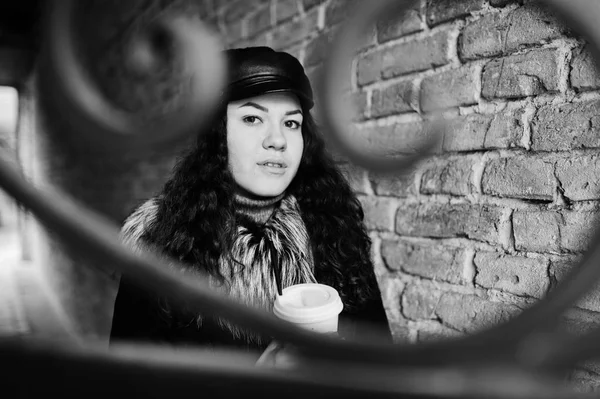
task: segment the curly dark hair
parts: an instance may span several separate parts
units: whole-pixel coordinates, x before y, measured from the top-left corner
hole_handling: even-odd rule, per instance
[[[286,191],[296,197],[311,242],[315,265],[315,276],[319,282],[336,287],[348,312],[360,309],[378,290],[370,255],[371,242],[363,222],[364,215],[360,202],[326,150],[324,141],[312,116],[306,110],[302,127],[304,149],[297,174]],[[142,238],[162,249],[165,253],[194,268],[201,268],[212,276],[222,279],[218,263],[220,254],[230,250],[235,229],[235,212],[233,203],[235,184],[228,167],[226,132],[226,112],[222,109],[213,128],[198,137],[195,146],[177,162],[171,177],[166,183],[159,195],[159,205],[156,223],[150,227]]]

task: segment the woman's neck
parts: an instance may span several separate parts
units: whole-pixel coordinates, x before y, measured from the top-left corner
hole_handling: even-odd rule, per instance
[[[249,218],[259,225],[265,224],[270,217],[281,200],[284,197],[284,193],[274,197],[264,197],[256,196],[241,190],[237,190],[234,197],[234,201],[237,213],[245,216]]]

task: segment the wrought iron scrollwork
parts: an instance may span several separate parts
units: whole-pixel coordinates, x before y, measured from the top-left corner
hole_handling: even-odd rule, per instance
[[[290,397],[325,394],[329,396],[464,397],[533,398],[573,397],[574,393],[563,389],[550,372],[600,355],[600,329],[577,338],[557,335],[556,328],[561,313],[600,281],[600,233],[596,233],[588,253],[570,275],[546,298],[506,323],[472,335],[442,342],[414,345],[381,345],[376,343],[340,341],[305,331],[265,313],[240,304],[212,289],[200,278],[190,279],[174,272],[153,255],[136,256],[119,242],[117,226],[91,211],[68,200],[63,193],[38,190],[22,178],[12,165],[0,158],[0,186],[68,243],[136,278],[146,286],[166,296],[184,298],[205,313],[226,318],[233,322],[294,344],[301,354],[299,367],[292,375],[283,371],[255,369],[243,354],[220,353],[195,357],[152,347],[123,347],[121,351],[106,353],[92,346],[83,348],[55,348],[20,340],[0,340],[0,365],[5,367],[15,361],[14,373],[27,373],[41,365],[47,366],[59,358],[70,371],[79,370],[82,377],[98,383],[96,376],[101,372],[104,379],[122,382],[125,375],[132,387],[143,387],[148,396],[156,397],[182,389],[214,390],[214,381],[219,381],[223,393],[234,394],[230,385],[237,380],[249,393],[284,393]],[[225,64],[204,25],[181,17],[160,20],[159,27],[169,33],[194,77],[187,109],[164,117],[163,122],[149,126],[115,109],[99,96],[93,83],[77,61],[70,36],[73,1],[55,1],[48,15],[44,47],[49,88],[58,92],[65,101],[61,109],[78,127],[77,131],[91,132],[85,139],[129,148],[142,142],[152,146],[190,134],[210,121],[217,96],[224,82]],[[380,0],[360,3],[333,43],[320,83],[322,118],[328,134],[351,161],[370,170],[400,173],[425,156],[437,139],[434,133],[416,156],[401,159],[383,158],[363,152],[348,142],[344,134],[347,124],[339,105],[339,80],[348,65],[360,33],[391,10],[400,15],[413,5],[414,1]],[[600,4],[595,0],[546,0],[572,27],[592,44],[594,58],[600,61]],[[151,382],[137,367],[143,367],[160,374]],[[54,389],[64,376],[59,372],[49,372],[55,379],[48,382]],[[147,52],[147,36],[132,44]],[[438,134],[444,128],[437,124],[434,132]]]
[[[221,44],[215,35],[204,25],[184,15],[166,15],[155,21],[151,27],[132,36],[124,64],[140,73],[152,73],[152,69],[162,62],[178,63],[188,82],[181,106],[166,111],[159,115],[148,116],[125,111],[115,106],[103,95],[90,72],[85,67],[77,50],[76,39],[72,33],[74,24],[73,15],[77,3],[71,0],[53,1],[46,11],[46,29],[40,57],[39,79],[43,94],[48,96],[53,105],[82,137],[70,137],[86,142],[88,147],[98,146],[98,150],[136,151],[142,153],[149,148],[156,148],[194,134],[207,125],[217,104],[214,100],[219,96],[225,82],[226,65],[219,53]],[[162,48],[168,47],[168,54],[160,54],[156,37],[162,37]]]

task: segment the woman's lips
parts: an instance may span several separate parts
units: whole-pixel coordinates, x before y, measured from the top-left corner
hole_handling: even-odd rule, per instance
[[[259,165],[264,166],[275,167],[282,168],[286,168],[287,164],[282,160],[276,159],[268,159],[258,163]]]
[[[284,162],[280,161],[264,161],[257,164],[261,167],[261,169],[270,174],[278,175],[282,175],[286,172],[287,166]]]

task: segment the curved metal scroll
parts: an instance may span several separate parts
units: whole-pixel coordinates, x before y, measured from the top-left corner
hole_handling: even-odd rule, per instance
[[[560,314],[600,280],[600,234],[596,234],[592,248],[574,272],[545,299],[507,323],[473,335],[442,342],[408,346],[334,340],[303,330],[263,312],[242,305],[209,288],[200,278],[184,278],[150,255],[136,256],[117,240],[118,227],[56,192],[41,192],[26,182],[8,162],[0,159],[0,186],[33,213],[39,220],[72,245],[128,274],[155,291],[175,299],[184,299],[205,313],[226,318],[243,326],[292,343],[298,348],[302,361],[294,374],[273,370],[259,370],[247,365],[242,355],[224,355],[211,368],[207,366],[205,354],[193,359],[167,351],[158,353],[156,348],[131,354],[127,348],[109,355],[90,348],[81,352],[69,347],[52,351],[48,346],[25,345],[17,341],[0,341],[0,364],[16,361],[24,356],[35,363],[20,366],[24,371],[34,364],[51,364],[58,356],[74,370],[103,371],[105,377],[118,379],[116,370],[129,377],[131,385],[142,386],[145,375],[139,369],[154,370],[164,377],[149,384],[158,388],[148,394],[155,397],[170,386],[159,383],[182,384],[189,388],[214,387],[215,380],[225,386],[235,378],[248,382],[247,392],[286,392],[286,396],[295,397],[287,390],[293,386],[305,396],[327,393],[328,397],[358,393],[385,397],[403,394],[412,397],[473,397],[490,396],[510,398],[524,397],[573,397],[574,393],[565,393],[555,384],[532,372],[532,367],[543,370],[574,363],[600,354],[600,345],[596,345],[600,329],[580,339],[559,340],[552,332]],[[71,1],[57,2],[49,26],[48,68],[56,78],[57,86],[70,101],[61,111],[77,112],[76,121],[116,141],[131,145],[139,142],[139,123],[114,109],[101,99],[73,57],[68,35]],[[361,16],[349,21],[332,47],[332,56],[327,60],[322,83],[324,119],[330,134],[352,161],[369,169],[401,171],[424,155],[400,161],[395,159],[382,160],[362,153],[345,141],[343,132],[346,125],[336,104],[336,85],[356,43],[356,33],[373,24],[378,18],[391,10],[403,13],[414,1],[389,1],[361,2],[354,15]],[[596,23],[600,8],[595,0],[546,0],[569,20],[573,28],[593,43],[595,60],[600,60],[600,29]],[[222,81],[208,84],[223,63],[216,51],[210,56],[194,56],[195,50],[184,53],[197,77],[190,102],[195,110],[203,109],[221,88]],[[164,23],[170,27],[174,39],[188,49],[200,37],[203,30],[191,25],[179,30],[170,20]],[[168,126],[175,136],[188,132],[193,125],[208,121],[207,113],[199,120],[190,115]],[[158,126],[146,137],[156,144],[164,139],[162,126]],[[106,115],[117,115],[112,123]],[[182,115],[172,115],[171,123]],[[207,44],[207,52],[215,49]],[[424,149],[431,148],[432,140]]]
[[[47,21],[39,68],[39,79],[43,94],[49,97],[49,102],[81,137],[66,137],[86,146],[88,150],[100,150],[117,149],[121,151],[135,151],[142,154],[148,149],[155,148],[193,136],[209,122],[217,104],[214,99],[219,97],[225,81],[227,63],[219,54],[221,45],[214,34],[202,24],[189,17],[178,15],[166,15],[157,20],[151,28],[137,34],[131,39],[129,57],[124,63],[139,72],[151,72],[160,59],[153,37],[160,33],[167,38],[163,41],[172,47],[169,51],[176,59],[188,81],[183,105],[178,109],[165,111],[162,115],[135,115],[115,107],[102,93],[94,82],[90,72],[85,69],[77,50],[73,31],[73,12],[77,2],[71,0],[53,1],[47,12]]]
[[[440,143],[443,129],[440,120],[433,119],[428,123],[429,128],[424,131],[426,136],[415,155],[407,155],[400,157],[387,156],[383,154],[369,153],[349,139],[350,123],[348,108],[340,100],[346,93],[347,81],[351,78],[352,59],[362,40],[362,36],[378,21],[389,15],[401,15],[415,4],[415,0],[399,0],[394,1],[381,1],[359,2],[357,7],[350,13],[350,19],[342,26],[330,48],[330,53],[325,62],[323,73],[319,78],[318,83],[323,90],[318,91],[321,100],[320,104],[323,112],[321,116],[323,125],[330,139],[351,162],[368,170],[379,172],[392,172],[401,173],[422,159]]]

